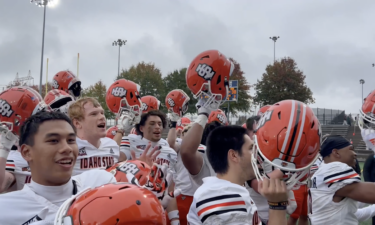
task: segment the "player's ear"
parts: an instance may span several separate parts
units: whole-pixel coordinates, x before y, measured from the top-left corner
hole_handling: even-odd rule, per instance
[[[27,145],[28,144],[24,144],[20,147],[20,151],[23,158],[28,162],[30,162],[32,159],[31,150],[31,146]]]
[[[238,152],[232,149],[231,148],[228,152],[228,159],[231,161],[235,162],[239,162],[239,156]]]
[[[333,154],[336,158],[340,158],[340,154],[339,154],[337,149],[333,149],[331,154]]]
[[[72,120],[74,127],[75,125],[76,129],[81,129],[82,127],[82,126],[79,120],[75,119],[73,119],[73,122]]]

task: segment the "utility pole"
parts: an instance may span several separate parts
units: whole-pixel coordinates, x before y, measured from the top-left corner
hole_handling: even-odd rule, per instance
[[[46,11],[47,5],[51,4],[54,1],[52,0],[30,0],[31,3],[35,3],[38,7],[42,7],[44,8],[43,25],[42,43],[41,59],[40,76],[39,89],[39,93],[42,97],[42,84],[43,70],[43,66],[44,48],[44,43],[45,31],[45,27]]]
[[[118,39],[118,40],[113,42],[112,44],[113,46],[117,46],[119,47],[118,60],[118,76],[120,76],[120,48],[124,45],[126,44],[127,40]]]
[[[270,37],[270,38],[273,42],[274,40],[274,63],[275,61],[275,47],[276,41],[281,37],[277,36]]]
[[[360,79],[360,83],[362,86],[362,105],[364,103],[363,92],[363,84],[365,83],[364,79]],[[374,65],[374,64],[373,63],[373,65]]]

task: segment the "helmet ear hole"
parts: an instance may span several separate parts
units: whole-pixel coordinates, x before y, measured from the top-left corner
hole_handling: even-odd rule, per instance
[[[311,130],[314,126],[315,124],[315,121],[313,121],[311,126]]]
[[[133,98],[134,96],[132,92],[130,92],[130,97]]]
[[[221,75],[219,75],[217,80],[216,84],[220,84],[221,82]]]
[[[281,112],[279,112],[278,115],[279,120],[281,120]]]

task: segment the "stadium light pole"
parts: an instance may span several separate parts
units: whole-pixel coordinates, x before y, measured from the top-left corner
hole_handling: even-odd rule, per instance
[[[272,36],[274,37],[269,37],[273,42],[274,40],[274,63],[275,61],[275,47],[276,41],[281,37],[277,36]]]
[[[127,40],[118,39],[118,40],[113,42],[112,44],[113,46],[117,46],[119,47],[118,60],[118,76],[120,76],[120,48],[124,45],[126,44]]]
[[[40,76],[39,89],[39,94],[42,95],[42,86],[43,68],[43,64],[44,50],[44,46],[45,28],[46,10],[47,6],[53,3],[54,0],[30,0],[30,3],[35,3],[38,7],[42,7],[44,8],[43,25],[42,43],[41,60]]]
[[[365,83],[364,79],[360,79],[360,81],[359,81],[362,86],[362,105],[364,101],[363,94],[363,84]],[[374,65],[374,64],[373,63],[373,65]]]

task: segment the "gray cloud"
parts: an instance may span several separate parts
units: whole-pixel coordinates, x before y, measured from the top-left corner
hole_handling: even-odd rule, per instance
[[[372,28],[374,18],[375,2],[368,0],[357,2],[334,0],[303,1],[293,0],[285,1],[207,0],[203,1],[195,0],[186,1],[180,0],[137,1],[133,0],[90,1],[60,0],[58,7],[47,9],[45,52],[45,59],[49,57],[49,79],[58,71],[68,69],[76,72],[77,53],[80,53],[80,78],[85,88],[101,79],[109,86],[117,74],[117,60],[118,48],[111,46],[112,42],[118,38],[127,39],[129,43],[121,49],[121,67],[126,68],[141,61],[154,62],[164,74],[185,66],[200,52],[209,49],[218,49],[226,55],[232,57],[240,63],[250,83],[254,83],[260,78],[267,64],[273,62],[273,44],[269,37],[275,35],[282,37],[276,42],[276,58],[289,56],[295,59],[300,69],[305,72],[307,84],[313,91],[316,102],[312,107],[343,109],[349,112],[356,113],[361,105],[361,87],[358,79],[365,78],[364,97],[373,89],[372,84],[375,70],[370,64],[375,63],[374,50],[375,33]],[[0,86],[13,80],[16,72],[25,77],[30,68],[36,84],[39,80],[43,9],[30,4],[28,0],[0,1]]]

